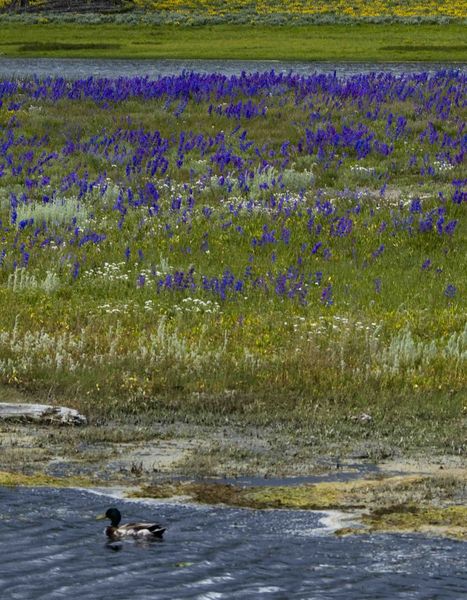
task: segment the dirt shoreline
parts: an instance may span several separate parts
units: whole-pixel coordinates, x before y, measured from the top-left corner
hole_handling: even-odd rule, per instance
[[[389,450],[367,439],[366,443],[356,440],[355,449],[340,447],[338,443],[318,443],[295,436],[288,430],[239,425],[205,426],[189,423],[154,424],[150,427],[144,425],[113,423],[76,427],[22,422],[18,421],[0,422],[0,469],[31,474],[40,472],[57,477],[83,476],[105,481],[141,481],[145,483],[172,477],[233,479],[243,477],[264,478],[265,482],[272,478],[323,476],[333,477],[346,473],[367,476],[369,471],[382,475],[397,474],[422,474],[429,475],[467,470],[467,462],[463,456],[437,452],[432,448],[417,448],[404,455],[397,449]]]

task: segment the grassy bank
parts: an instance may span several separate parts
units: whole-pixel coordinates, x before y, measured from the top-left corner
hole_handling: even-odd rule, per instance
[[[0,183],[0,376],[2,384],[68,402],[95,419],[150,412],[155,418],[218,422],[228,419],[277,426],[314,428],[330,440],[360,431],[361,436],[398,437],[405,446],[428,443],[459,453],[465,452],[466,393],[464,372],[466,353],[465,286],[465,181],[463,174],[465,109],[459,100],[465,95],[465,78],[457,73],[432,76],[362,76],[346,83],[327,75],[305,79],[268,74],[238,78],[190,75],[159,80],[9,82],[2,83]]]
[[[447,62],[467,60],[466,27],[460,24],[432,25],[377,25],[373,24],[278,27],[265,26],[227,25],[188,27],[173,25],[134,26],[110,24],[88,25],[73,23],[67,24],[27,25],[19,23],[3,23],[0,41],[0,54],[5,57],[70,57],[107,58],[175,58],[186,59],[195,58],[236,59],[385,61],[440,61]]]

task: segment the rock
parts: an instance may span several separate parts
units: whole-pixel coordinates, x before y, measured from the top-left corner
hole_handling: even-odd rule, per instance
[[[76,410],[65,407],[58,407],[49,405],[20,403],[0,403],[0,420],[15,420],[37,422],[47,424],[72,425],[85,425],[88,420]]]
[[[363,412],[362,414],[356,415],[350,417],[351,420],[356,421],[363,423],[367,423],[372,421],[373,420],[372,416],[368,414]]]

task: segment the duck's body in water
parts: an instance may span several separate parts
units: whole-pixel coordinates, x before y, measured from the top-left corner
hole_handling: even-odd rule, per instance
[[[155,523],[131,523],[120,525],[121,518],[121,514],[119,510],[115,508],[109,508],[106,513],[97,517],[97,519],[110,519],[111,524],[105,528],[105,533],[108,538],[112,540],[119,540],[127,538],[144,539],[161,539],[166,529],[159,524]]]

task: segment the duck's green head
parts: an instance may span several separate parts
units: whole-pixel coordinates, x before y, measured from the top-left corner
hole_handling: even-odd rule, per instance
[[[105,514],[100,515],[96,517],[97,520],[106,519],[110,519],[112,528],[113,527],[118,527],[119,524],[121,520],[121,515],[120,511],[116,508],[109,508],[106,512]]]

